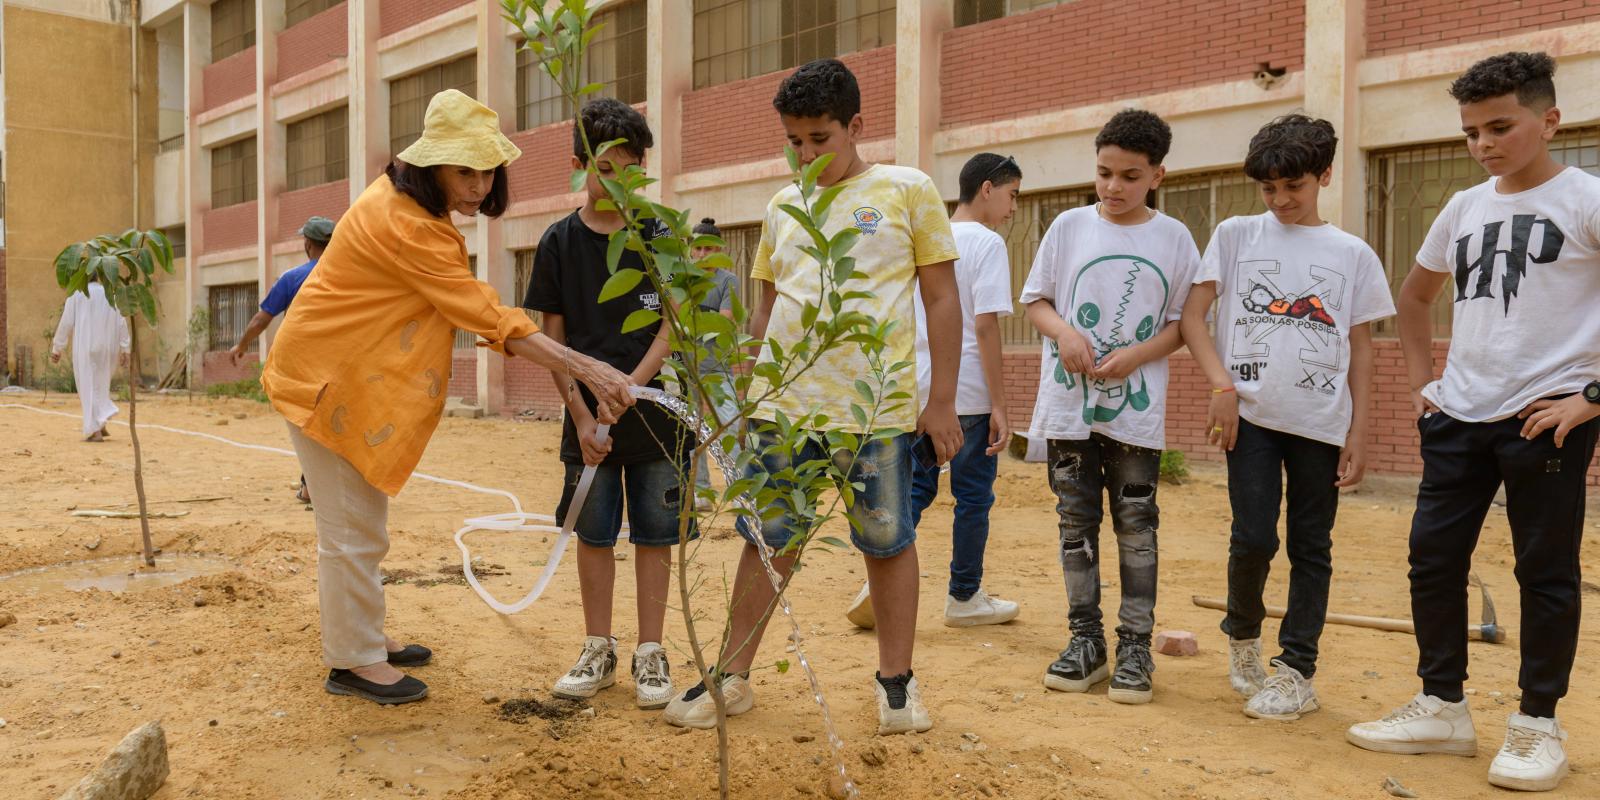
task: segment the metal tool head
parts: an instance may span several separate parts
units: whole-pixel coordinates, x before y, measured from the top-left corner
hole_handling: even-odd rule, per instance
[[[1478,628],[1483,640],[1492,643],[1503,643],[1507,635],[1506,630],[1498,625],[1496,610],[1487,586],[1475,573],[1469,573],[1468,579],[1469,585],[1477,587],[1480,591],[1482,610],[1482,621]]]

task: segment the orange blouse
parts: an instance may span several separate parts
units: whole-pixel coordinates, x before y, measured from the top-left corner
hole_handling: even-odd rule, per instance
[[[272,345],[260,380],[274,408],[311,438],[348,460],[376,488],[391,496],[399,492],[415,468],[441,416],[450,377],[454,327],[471,331],[503,354],[506,340],[529,335],[539,330],[522,309],[503,306],[497,293],[471,273],[464,238],[448,217],[434,217],[382,175],[363,192],[338,223],[335,236],[295,298]]]

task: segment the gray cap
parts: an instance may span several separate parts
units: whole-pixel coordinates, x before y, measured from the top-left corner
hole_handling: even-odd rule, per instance
[[[335,225],[333,221],[325,217],[319,216],[311,216],[298,232],[304,237],[325,245],[331,240]]]

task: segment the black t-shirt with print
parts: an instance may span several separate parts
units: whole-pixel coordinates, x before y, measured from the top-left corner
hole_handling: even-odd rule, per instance
[[[626,334],[620,333],[624,322],[632,312],[645,308],[661,311],[660,298],[651,282],[643,279],[634,290],[601,304],[598,297],[610,274],[605,263],[609,237],[587,227],[577,211],[549,226],[538,245],[524,307],[532,310],[562,315],[568,347],[628,373],[638,365],[654,341],[660,322]],[[611,429],[612,450],[603,463],[609,465],[640,463],[661,459],[680,442],[688,442],[675,418],[655,403],[643,400],[627,411]],[[582,463],[582,453],[570,415],[565,416],[560,454],[563,463]],[[617,268],[644,269],[642,258],[636,252],[624,250]],[[597,404],[589,389],[578,383],[585,404],[593,414]],[[660,387],[659,379],[653,379],[649,385]]]

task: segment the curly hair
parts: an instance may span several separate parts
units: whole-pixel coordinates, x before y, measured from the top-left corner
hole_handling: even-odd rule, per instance
[[[773,100],[773,107],[783,116],[799,118],[829,117],[846,126],[861,112],[860,86],[851,71],[838,59],[816,59],[804,65],[782,81]]]
[[[1556,97],[1553,76],[1556,70],[1556,61],[1544,52],[1509,52],[1481,60],[1471,66],[1450,85],[1449,93],[1462,105],[1484,101],[1490,98],[1515,93],[1519,105],[1541,112],[1555,105]]]
[[[1250,140],[1243,171],[1253,180],[1261,181],[1298,178],[1305,175],[1321,176],[1332,165],[1338,141],[1333,125],[1326,120],[1312,118],[1303,114],[1290,114],[1278,118],[1263,126]]]
[[[615,98],[602,97],[590,100],[581,111],[582,131],[575,125],[573,129],[573,153],[582,164],[587,164],[587,156],[583,144],[583,132],[587,133],[591,147],[597,148],[604,142],[621,139],[626,141],[616,146],[642,161],[646,151],[654,145],[653,137],[645,117],[630,105]]]
[[[1157,115],[1149,111],[1134,109],[1124,109],[1113,116],[1095,137],[1094,143],[1096,152],[1107,146],[1115,146],[1127,151],[1144,154],[1153,166],[1160,165],[1170,150],[1172,136],[1170,126]]]

